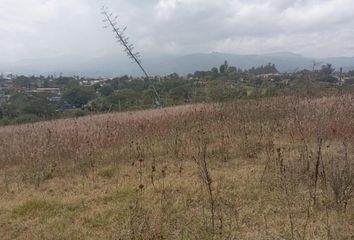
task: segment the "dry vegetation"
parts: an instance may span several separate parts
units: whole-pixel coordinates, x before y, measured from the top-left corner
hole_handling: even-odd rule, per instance
[[[354,239],[354,95],[336,97],[316,99],[296,98],[278,98],[237,102],[212,105],[195,105],[132,113],[113,114],[0,128],[0,239],[292,239]]]

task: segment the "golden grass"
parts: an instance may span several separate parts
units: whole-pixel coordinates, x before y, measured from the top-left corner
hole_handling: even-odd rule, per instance
[[[278,98],[209,105],[193,105],[120,114],[112,114],[0,128],[0,157],[2,181],[0,185],[0,239],[349,239],[354,238],[354,195],[349,191],[354,185],[354,155],[353,150],[354,116],[353,95],[318,99]],[[210,197],[203,179],[202,163],[206,163],[212,179],[211,188],[215,204],[214,231],[211,225]]]

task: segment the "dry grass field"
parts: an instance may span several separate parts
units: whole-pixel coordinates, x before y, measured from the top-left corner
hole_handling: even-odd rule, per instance
[[[0,128],[0,239],[183,239],[291,239],[354,239],[354,95],[316,99],[283,97],[208,105],[192,105],[137,112],[111,114]]]

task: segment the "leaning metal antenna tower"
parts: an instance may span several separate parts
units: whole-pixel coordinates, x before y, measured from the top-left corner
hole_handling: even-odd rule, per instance
[[[116,40],[124,47],[124,50],[128,57],[133,60],[133,62],[137,64],[144,74],[147,80],[150,80],[150,78],[146,71],[142,65],[142,62],[141,57],[139,52],[134,51],[134,45],[129,43],[129,39],[125,34],[127,27],[125,27],[122,29],[118,26],[118,22],[117,21],[118,17],[117,16],[113,16],[113,14],[108,12],[108,8],[104,6],[103,6],[101,10],[103,11],[101,12],[104,16],[103,22],[107,24],[103,27],[106,28],[112,28],[112,31],[115,35]],[[156,104],[160,106],[161,104],[161,100],[159,95],[153,83],[151,83],[154,92]]]

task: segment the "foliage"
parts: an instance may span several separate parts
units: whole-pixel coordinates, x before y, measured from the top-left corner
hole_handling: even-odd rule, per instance
[[[345,83],[340,85],[338,81],[338,74],[330,64],[324,65],[321,69],[312,71],[304,70],[293,73],[287,73],[279,74],[274,64],[270,63],[246,70],[231,65],[225,60],[219,67],[214,67],[209,70],[195,72],[184,77],[175,73],[164,76],[156,76],[150,79],[128,76],[127,75],[110,79],[95,79],[74,77],[32,76],[28,77],[24,76],[17,77],[15,81],[15,88],[27,89],[20,94],[29,96],[36,95],[30,92],[38,86],[53,88],[58,88],[62,91],[61,102],[55,100],[49,103],[44,99],[29,100],[27,96],[19,98],[12,103],[19,91],[5,90],[14,98],[1,108],[3,123],[8,123],[8,119],[14,119],[23,114],[32,114],[39,119],[51,117],[67,117],[73,109],[83,109],[82,115],[101,112],[126,111],[156,107],[155,102],[155,94],[152,84],[154,85],[164,106],[170,106],[187,103],[228,101],[238,99],[247,99],[285,95],[308,96],[326,96],[340,92],[351,92],[353,80],[349,78],[351,72],[342,74],[346,77]],[[56,109],[59,114],[52,114]],[[26,106],[25,110],[20,106]]]
[[[114,88],[110,85],[105,85],[101,87],[100,87],[98,91],[100,92],[102,96],[107,96],[111,95],[114,91]]]
[[[67,102],[77,107],[81,107],[86,104],[91,100],[95,98],[95,93],[93,89],[94,88],[88,87],[75,86],[65,90],[64,94],[63,92],[62,100]]]
[[[12,96],[9,101],[3,107],[3,115],[10,118],[14,118],[23,115],[31,115],[42,118],[52,117],[55,113],[55,108],[50,103],[47,99],[45,95],[37,94],[31,94],[19,93]]]

